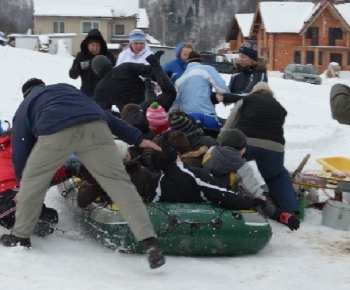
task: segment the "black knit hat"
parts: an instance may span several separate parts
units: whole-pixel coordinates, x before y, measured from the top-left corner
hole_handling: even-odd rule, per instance
[[[249,57],[253,60],[256,61],[258,60],[258,46],[256,41],[254,40],[248,40],[239,48],[238,53],[241,53]]]
[[[45,83],[40,79],[35,78],[31,78],[24,83],[22,87],[23,98],[24,98],[28,95],[32,88],[39,85],[44,86],[45,86]]]
[[[174,116],[170,121],[170,128],[175,131],[176,130],[178,130],[183,132],[186,134],[188,134],[193,131],[193,124],[191,120],[183,116]]]
[[[196,62],[202,63],[204,62],[202,56],[198,53],[194,51],[191,51],[189,54],[188,58],[187,63]]]
[[[243,132],[240,131],[236,129],[229,129],[220,134],[218,140],[221,146],[226,146],[234,148],[239,151],[246,147],[247,143],[246,137]]]
[[[94,57],[92,61],[92,68],[96,74],[100,76],[100,77],[104,76],[104,74],[112,69],[112,64],[110,60],[104,55],[98,55]]]

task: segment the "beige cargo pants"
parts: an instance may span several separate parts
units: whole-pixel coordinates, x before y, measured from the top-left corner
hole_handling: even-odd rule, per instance
[[[26,163],[20,184],[19,199],[17,204],[16,219],[12,234],[18,237],[27,238],[33,233],[41,211],[46,192],[50,185],[50,181],[57,169],[66,162],[70,155],[74,153],[78,156],[80,160],[111,198],[119,207],[122,215],[126,220],[135,236],[138,241],[151,237],[155,237],[155,233],[146,208],[125,170],[124,165],[117,153],[114,138],[107,124],[103,121],[94,121],[65,129],[54,134],[39,137]]]

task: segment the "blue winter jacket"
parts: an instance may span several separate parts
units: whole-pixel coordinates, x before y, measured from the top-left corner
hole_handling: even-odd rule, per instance
[[[29,155],[36,142],[39,135],[50,135],[69,127],[97,120],[102,120],[106,121],[110,128],[112,133],[129,144],[139,145],[143,139],[141,131],[122,120],[103,110],[96,102],[76,88],[70,85],[62,83],[48,86],[36,87],[32,90],[22,102],[14,115],[11,143],[13,151],[12,158],[17,181],[20,182],[23,170]]]
[[[181,77],[181,76],[184,72],[186,68],[187,63],[180,58],[181,49],[185,44],[185,42],[182,42],[178,43],[174,50],[176,59],[173,60],[167,63],[163,66],[163,70],[168,74],[171,73],[171,77],[170,77],[172,84],[175,84],[176,80]]]
[[[229,89],[224,81],[214,67],[207,65],[203,65],[197,62],[193,62],[188,64],[186,69],[182,77],[178,79],[175,85],[177,96],[173,106],[178,106],[180,110],[186,113],[198,113],[212,115],[216,115],[215,107],[211,101],[210,97],[213,87],[216,93],[222,93],[229,92]]]

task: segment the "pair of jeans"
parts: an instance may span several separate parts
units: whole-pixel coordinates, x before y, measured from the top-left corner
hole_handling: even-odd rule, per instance
[[[267,184],[269,191],[269,195],[277,204],[277,205],[282,211],[299,213],[299,207],[295,192],[290,175],[284,166],[284,152],[278,152],[258,147],[247,145],[245,154],[243,156],[248,161],[255,160],[256,163],[261,175]]]

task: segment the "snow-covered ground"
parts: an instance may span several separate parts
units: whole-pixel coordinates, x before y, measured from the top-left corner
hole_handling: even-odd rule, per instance
[[[0,246],[0,256],[3,264],[0,274],[1,289],[61,289],[211,289],[294,289],[350,289],[350,232],[338,231],[321,225],[322,211],[307,208],[305,220],[297,232],[291,232],[287,227],[272,221],[273,236],[268,246],[256,255],[233,257],[176,257],[168,256],[166,265],[156,270],[150,270],[144,256],[123,254],[108,249],[81,235],[78,224],[67,208],[56,188],[51,188],[47,195],[46,203],[59,211],[60,219],[58,228],[66,232],[57,231],[45,238],[31,237],[33,251],[26,251],[19,248],[7,248]],[[312,155],[304,169],[321,169],[316,158],[337,155],[350,156],[350,127],[342,125],[331,119],[329,104],[329,94],[331,86],[338,81],[350,85],[350,79],[325,79],[321,87],[282,79],[280,73],[272,71],[269,75],[269,82],[277,98],[288,111],[288,115],[285,126],[286,152],[285,165],[292,172],[308,152]],[[0,79],[1,95],[0,120],[11,120],[16,109],[22,99],[21,86],[28,78],[35,77],[43,79],[47,84],[64,82],[79,86],[81,81],[69,79],[68,73],[72,59],[8,47],[0,47],[1,74]],[[223,117],[227,117],[231,108],[219,105],[216,110]],[[0,234],[9,232],[1,227]],[[230,76],[222,75],[228,81]]]

